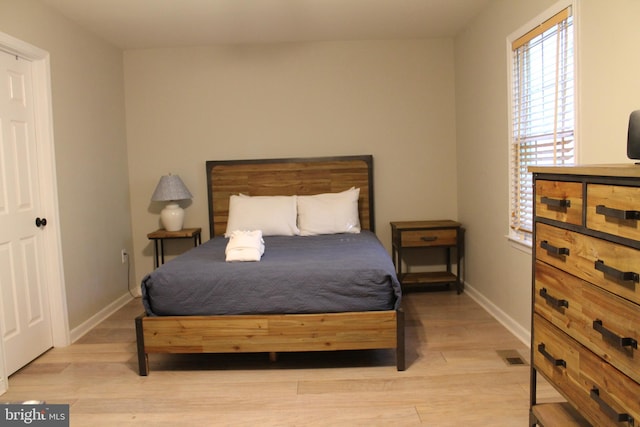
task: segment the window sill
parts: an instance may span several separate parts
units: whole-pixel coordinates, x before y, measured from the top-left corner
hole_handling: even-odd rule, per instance
[[[510,246],[514,248],[530,255],[532,254],[532,241],[528,239],[524,239],[519,236],[511,235],[504,236],[509,240]]]

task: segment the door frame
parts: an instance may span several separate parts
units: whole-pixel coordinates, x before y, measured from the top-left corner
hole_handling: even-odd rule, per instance
[[[0,32],[0,50],[19,56],[32,62],[36,135],[38,136],[37,147],[38,175],[42,213],[47,219],[47,226],[43,233],[43,248],[46,259],[44,275],[49,295],[49,308],[51,316],[52,337],[54,347],[62,347],[70,344],[70,336],[64,275],[60,227],[55,158],[50,63],[50,56],[48,52],[4,33]],[[6,390],[7,386],[4,362],[4,350],[0,348],[2,360],[0,364],[0,393]]]

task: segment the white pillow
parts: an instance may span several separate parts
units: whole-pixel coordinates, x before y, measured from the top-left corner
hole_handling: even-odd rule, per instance
[[[297,196],[298,222],[298,226],[300,230],[300,235],[306,236],[310,235],[344,233],[359,233],[361,230],[358,209],[358,201],[360,189],[353,188],[339,193],[327,193],[308,196]]]
[[[273,235],[299,235],[299,230],[296,225],[296,196],[259,196],[231,195],[229,202],[229,215],[225,237],[229,237],[233,231],[239,230],[244,231],[260,230],[264,236]]]

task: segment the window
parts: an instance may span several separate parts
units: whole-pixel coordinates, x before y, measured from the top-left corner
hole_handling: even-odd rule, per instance
[[[527,168],[531,165],[566,165],[575,163],[574,118],[574,52],[573,19],[570,8],[566,8],[511,43],[512,72],[511,103],[511,127],[510,144],[511,166],[510,189],[511,193],[510,220],[510,238],[524,242],[531,242],[533,227],[533,198],[532,177]]]

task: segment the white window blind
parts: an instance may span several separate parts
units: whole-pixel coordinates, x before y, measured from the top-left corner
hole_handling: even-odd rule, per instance
[[[513,42],[512,47],[512,124],[511,147],[511,236],[520,240],[530,241],[533,229],[533,197],[532,178],[527,169],[529,165],[560,165],[573,164],[575,160],[574,119],[574,62],[573,21],[570,7],[552,17]]]

